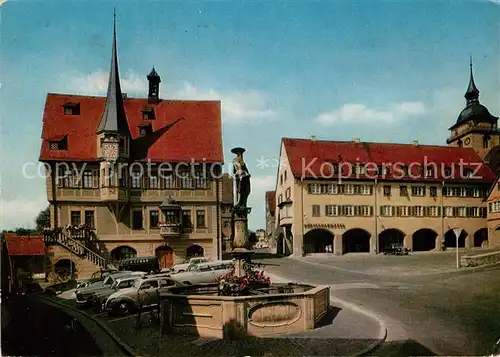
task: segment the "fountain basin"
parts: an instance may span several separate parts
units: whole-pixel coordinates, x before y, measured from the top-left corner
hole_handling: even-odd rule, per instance
[[[237,339],[252,336],[258,337],[307,331],[315,328],[317,324],[326,314],[330,305],[330,286],[312,286],[300,284],[272,284],[268,289],[260,289],[247,296],[217,296],[217,284],[207,284],[202,286],[191,286],[183,288],[177,288],[160,295],[161,323],[162,333],[174,333],[191,334],[206,338]]]

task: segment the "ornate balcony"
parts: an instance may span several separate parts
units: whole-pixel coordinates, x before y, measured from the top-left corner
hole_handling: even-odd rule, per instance
[[[100,192],[102,201],[127,201],[128,199],[128,194],[127,190],[121,187],[101,187]]]
[[[160,230],[160,235],[164,238],[175,238],[181,236],[181,215],[182,211],[181,206],[176,203],[171,197],[165,199],[159,207],[163,213],[166,218],[166,222],[159,224]]]

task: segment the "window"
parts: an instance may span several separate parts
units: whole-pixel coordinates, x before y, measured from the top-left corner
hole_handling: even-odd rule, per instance
[[[489,209],[490,213],[495,213],[500,212],[500,201],[496,201],[489,204]]]
[[[174,281],[170,279],[162,279],[164,280],[160,280],[160,287],[164,287],[173,286],[175,285],[175,281]]]
[[[357,165],[355,169],[356,176],[357,175],[361,175],[365,173],[365,166],[363,165]]]
[[[408,196],[408,190],[406,186],[400,186],[400,196]]]
[[[132,229],[137,230],[143,229],[143,217],[142,210],[133,210],[132,213]]]
[[[425,171],[425,177],[428,178],[434,178],[435,176],[435,168],[433,167],[427,167]]]
[[[149,188],[153,189],[157,189],[158,187],[158,177],[153,175],[151,177],[150,175],[148,179],[149,181]]]
[[[120,138],[119,141],[119,153],[122,154],[126,154],[126,143],[125,138]]]
[[[108,181],[107,183],[109,187],[114,187],[115,185],[115,178],[114,171],[115,173],[114,166],[109,166],[108,169]]]
[[[206,174],[202,171],[197,171],[199,172],[195,172],[195,188],[200,188],[202,189],[207,188],[207,181],[205,175]]]
[[[281,174],[280,177],[280,185],[284,184],[283,183],[283,174]]]
[[[354,216],[355,214],[354,206],[349,205],[345,205],[344,208],[344,215],[347,216]]]
[[[479,188],[473,188],[471,191],[472,196],[475,197],[481,197],[481,193]]]
[[[189,189],[193,188],[192,183],[192,181],[190,175],[188,171],[187,171],[180,173],[179,182],[180,180],[180,187],[184,189]]]
[[[83,176],[83,188],[92,188],[93,186],[93,178],[92,171],[84,171]]]
[[[169,224],[178,224],[178,216],[176,211],[166,211],[165,213],[166,223]]]
[[[170,188],[174,188],[175,186],[173,175],[173,173],[169,171],[162,171],[161,176],[162,174],[163,180],[164,188],[168,189]]]
[[[384,205],[385,206],[380,206],[380,215],[383,216],[391,216],[393,215],[393,211],[392,206],[388,206]]]
[[[437,197],[437,188],[436,186],[432,186],[429,188],[430,194],[430,196],[433,197]]]
[[[345,185],[344,188],[344,193],[347,194],[354,194],[355,189],[354,186],[355,185]]]
[[[466,207],[460,206],[462,207],[458,207],[458,214],[456,214],[460,217],[466,217],[467,213]]]
[[[80,103],[66,103],[63,105],[63,109],[64,115],[80,115]]]
[[[158,228],[159,218],[159,211],[157,210],[153,210],[149,211],[149,224],[150,228]]]
[[[483,148],[488,148],[489,146],[490,137],[486,135],[483,138]]]
[[[119,187],[126,187],[127,169],[128,168],[123,167],[120,172],[119,175],[118,179]]]
[[[367,205],[363,205],[359,206],[359,215],[362,216],[370,216],[371,214],[371,207]]]
[[[465,187],[461,187],[460,189],[459,187],[459,196],[462,197],[467,197],[467,189]]]
[[[289,199],[291,196],[291,189],[290,187],[286,189],[285,194],[285,199]]]
[[[191,213],[191,211],[189,210],[183,210],[182,213],[182,224],[184,228],[192,228]]]
[[[205,211],[203,210],[197,210],[196,213],[196,224],[197,228],[206,228],[205,217]]]
[[[79,211],[71,211],[71,225],[77,226],[81,224],[81,212]]]
[[[287,177],[287,170],[285,170],[284,173],[284,180],[286,183]]]
[[[439,216],[439,208],[441,207],[431,206],[427,208],[427,215],[432,217]]]
[[[423,216],[423,210],[422,206],[416,206],[412,207],[412,216]]]
[[[325,208],[325,215],[328,216],[337,216],[338,214],[338,206],[336,205],[326,205]]]
[[[131,174],[131,188],[141,188],[141,173],[138,171],[133,171]]]
[[[85,210],[84,215],[84,224],[93,229],[95,228],[94,213],[94,211],[92,210]]]
[[[402,217],[408,217],[410,215],[409,208],[408,206],[399,206],[398,209],[398,215]]]
[[[360,188],[360,193],[363,195],[371,195],[373,192],[373,186],[369,185],[361,185]]]
[[[281,193],[278,197],[278,204],[282,203],[283,201],[283,197]]]
[[[312,208],[312,216],[315,217],[319,217],[320,215],[320,206],[318,205],[313,205]]]
[[[447,217],[452,217],[456,216],[454,214],[454,207],[447,206],[446,208],[445,206],[444,212],[444,216]]]
[[[142,112],[143,112],[143,120],[154,120],[155,118],[155,113],[153,108],[144,108]]]
[[[423,186],[412,186],[412,196],[425,196],[425,187]]]
[[[384,196],[391,196],[391,186],[389,185],[384,185],[383,188],[383,192]]]
[[[321,192],[321,186],[318,184],[309,184],[308,187],[308,193],[311,194],[320,194]]]

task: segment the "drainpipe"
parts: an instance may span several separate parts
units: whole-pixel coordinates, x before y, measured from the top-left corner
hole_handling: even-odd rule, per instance
[[[304,201],[303,196],[304,198],[304,187],[303,176],[301,176],[301,185],[300,183],[301,191],[301,226],[302,242],[301,244],[302,248],[303,253],[304,251],[304,209],[303,205]]]
[[[440,242],[441,246],[439,247],[439,251],[441,251],[443,250],[443,246],[445,226],[445,218],[444,199],[444,190],[445,182],[444,180],[442,181],[441,194],[441,234],[442,232]]]

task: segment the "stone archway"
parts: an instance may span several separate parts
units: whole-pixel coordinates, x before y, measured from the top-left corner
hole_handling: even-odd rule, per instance
[[[278,256],[283,255],[284,255],[284,249],[285,241],[284,234],[282,233],[280,233],[277,238],[277,249],[276,251]]]
[[[363,229],[359,228],[354,228],[347,231],[342,235],[343,245],[343,254],[348,253],[354,253],[361,252],[370,253],[370,233]]]
[[[77,270],[75,262],[69,259],[59,259],[54,265],[54,271],[60,280],[68,280],[72,278],[75,279],[77,276]]]
[[[438,235],[434,230],[426,228],[422,228],[413,233],[412,238],[412,251],[430,251],[436,249],[436,239]]]
[[[133,248],[129,246],[120,246],[115,248],[110,252],[111,256],[111,260],[116,263],[122,260],[130,258],[133,258],[137,256],[137,251]]]
[[[203,257],[204,255],[204,248],[201,246],[197,244],[194,244],[187,248],[186,253],[186,258],[187,260],[194,257]]]
[[[453,229],[449,229],[445,234],[445,239],[444,245],[445,243],[445,248],[456,248],[456,237]],[[464,248],[465,246],[465,240],[468,235],[466,231],[462,229],[461,233],[458,240],[458,247],[460,248]]]
[[[474,235],[474,247],[482,247],[485,243],[483,242],[488,242],[488,229],[486,228],[482,228],[478,230],[477,230]]]
[[[391,228],[390,229],[386,229],[379,234],[378,249],[378,253],[382,253],[388,249],[390,245],[395,243],[404,245],[404,237],[407,235],[399,229]]]
[[[162,245],[162,246],[157,247],[155,251],[155,254],[158,259],[160,267],[160,269],[167,268],[171,268],[174,264],[174,249],[171,247],[166,245]]]
[[[304,236],[303,245],[304,253],[333,253],[334,235],[328,230],[319,228],[308,231]]]

